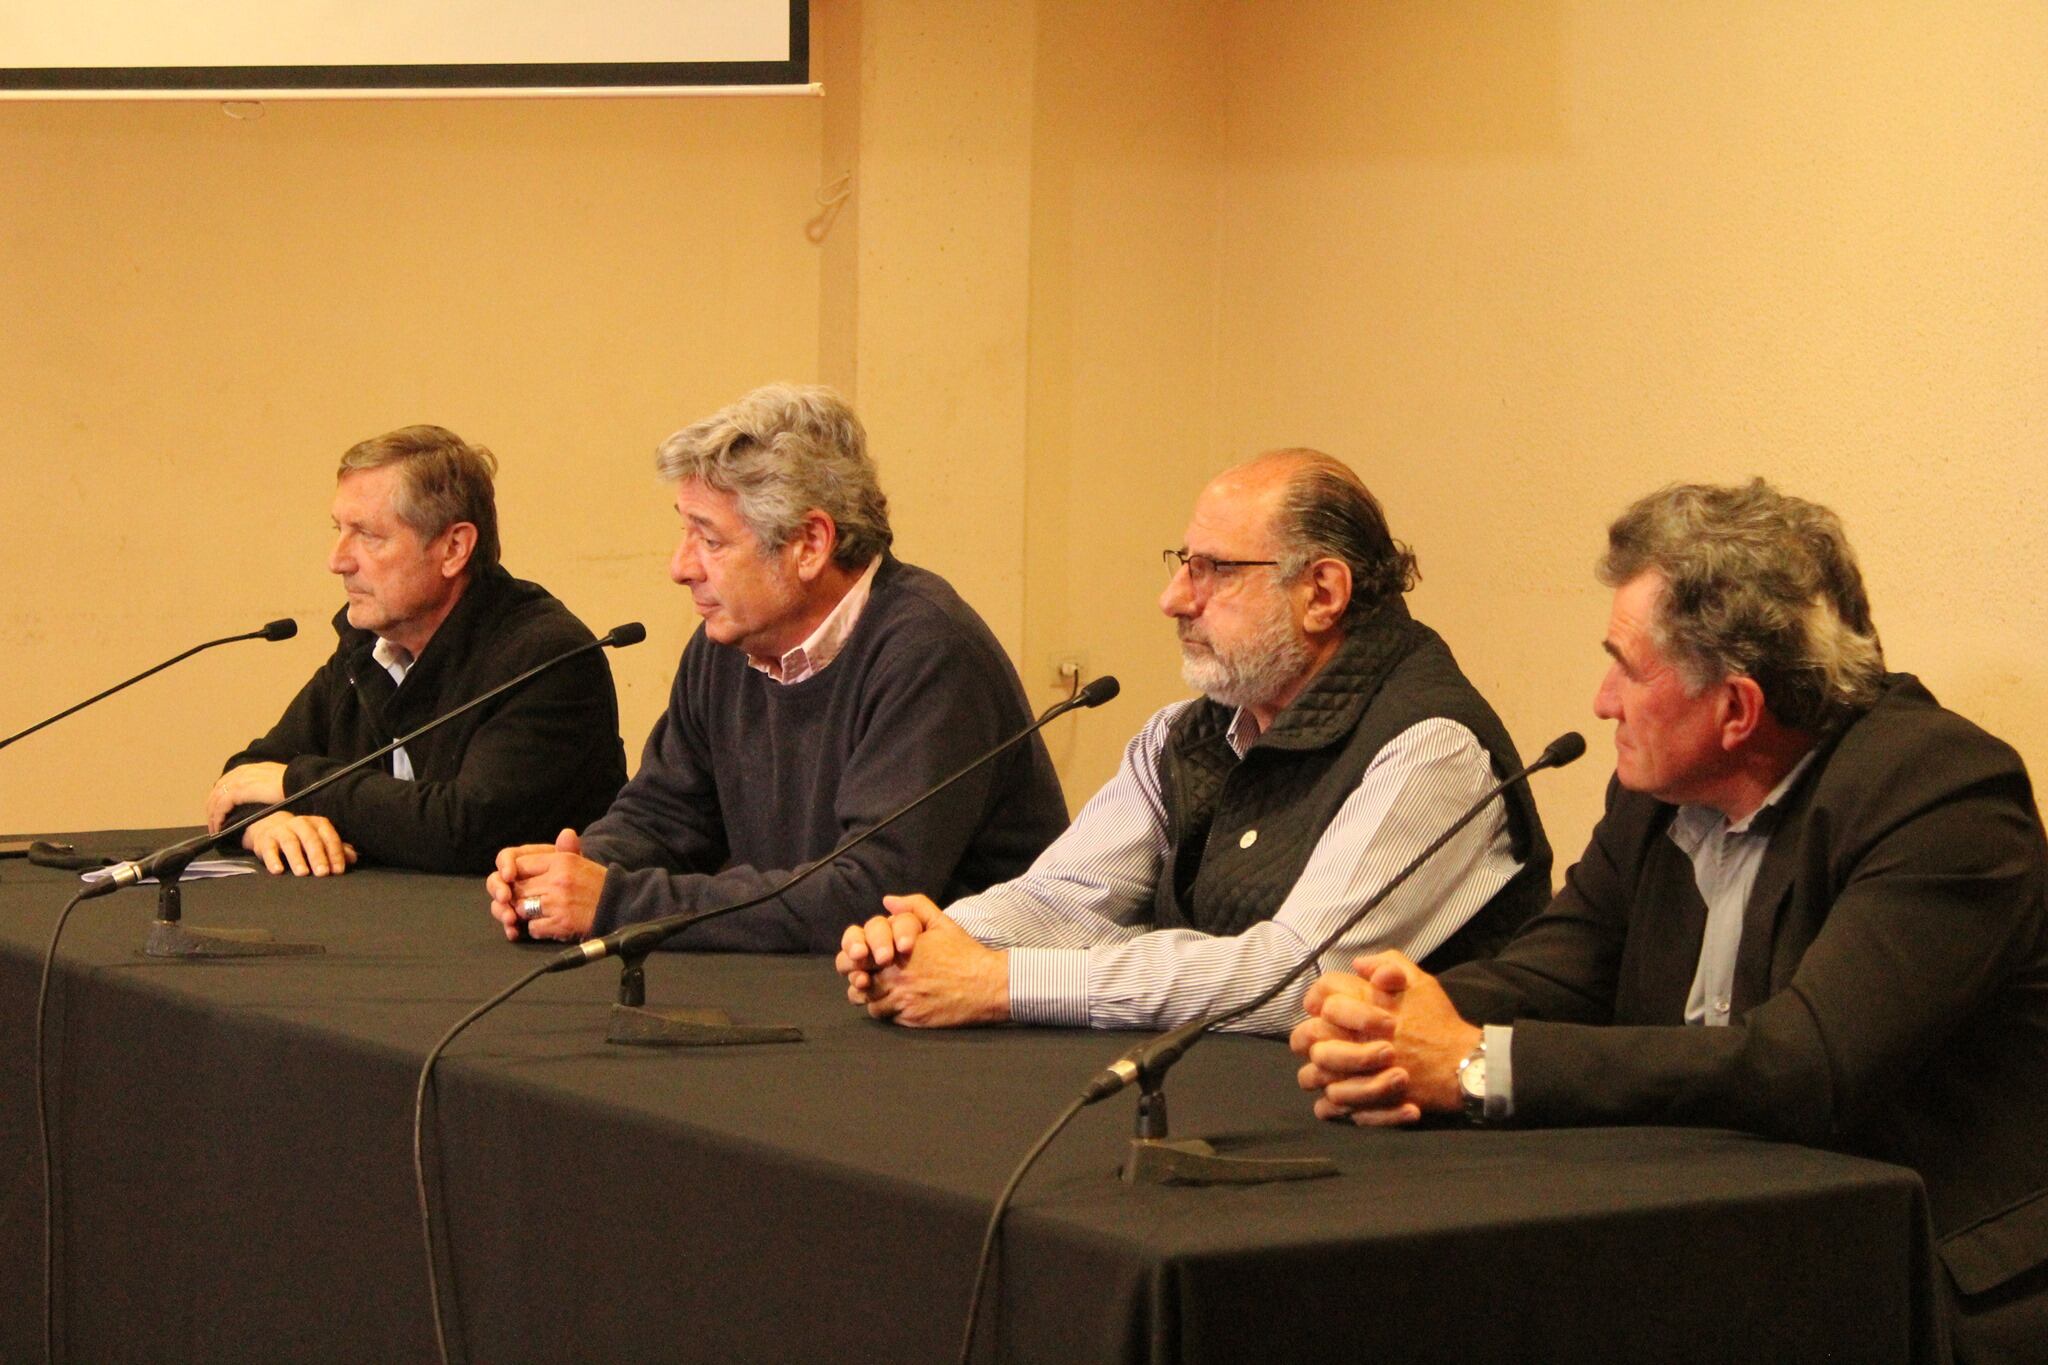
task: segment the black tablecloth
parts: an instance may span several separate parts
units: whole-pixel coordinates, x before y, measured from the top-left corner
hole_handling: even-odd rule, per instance
[[[1007,1221],[984,1342],[1005,1361],[1215,1361],[1359,1358],[1608,1360],[1929,1359],[1936,1347],[1923,1193],[1910,1171],[1733,1134],[1665,1129],[1361,1132],[1314,1122],[1279,1041],[1218,1037],[1184,1060],[1170,1084],[1175,1135],[1226,1139],[1249,1154],[1333,1156],[1340,1178],[1253,1188],[1131,1188],[1114,1179],[1133,1121],[1128,1096],[1086,1111],[1032,1173]],[[1033,1136],[1129,1038],[1056,1029],[921,1033],[877,1025],[849,1006],[825,961],[661,954],[648,966],[650,1004],[719,1006],[748,1021],[798,1023],[805,1042],[733,1049],[645,1052],[603,1042],[616,964],[545,978],[462,1037],[439,1068],[433,1117],[462,1348],[471,1360],[948,1360],[956,1348],[979,1236],[995,1194]],[[409,1155],[412,1086],[426,1047],[469,1008],[553,950],[510,946],[486,915],[479,881],[362,869],[332,880],[247,877],[186,885],[188,924],[261,927],[326,944],[324,957],[213,963],[162,962],[138,955],[156,900],[146,887],[80,907],[66,932],[53,992],[49,1049],[60,1146],[60,1315],[71,1360],[427,1361],[434,1351]],[[40,1359],[40,1205],[28,1046],[37,967],[71,875],[8,862],[0,890],[0,1360]],[[105,835],[75,841],[141,848],[144,836]]]

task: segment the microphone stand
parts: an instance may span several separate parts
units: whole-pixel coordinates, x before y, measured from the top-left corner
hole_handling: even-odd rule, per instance
[[[195,928],[182,923],[182,898],[180,881],[184,863],[160,870],[157,917],[152,921],[142,952],[147,957],[181,960],[321,955],[325,946],[311,942],[277,940],[269,930],[253,928]]]
[[[1265,1006],[1325,956],[1336,944],[1502,793],[1541,769],[1565,766],[1585,753],[1582,736],[1571,731],[1549,745],[1533,763],[1497,783],[1277,982],[1248,1002],[1188,1022],[1132,1048],[1093,1079],[1083,1092],[1082,1106],[1094,1104],[1135,1083],[1139,1088],[1134,1135],[1119,1177],[1128,1184],[1253,1184],[1336,1175],[1335,1164],[1326,1158],[1241,1158],[1218,1155],[1211,1144],[1199,1139],[1170,1139],[1164,1083],[1167,1073],[1204,1035]]]
[[[183,925],[179,880],[186,867],[209,846],[238,833],[301,798],[321,790],[447,722],[490,701],[540,673],[587,652],[610,646],[625,647],[645,639],[645,627],[637,622],[618,626],[606,635],[549,659],[347,764],[281,800],[253,812],[223,829],[218,835],[204,833],[166,847],[143,858],[114,865],[107,880],[85,888],[79,898],[92,899],[154,877],[161,883],[158,913],[142,952],[147,956],[178,960],[318,954],[325,951],[319,944],[278,942],[265,930],[197,929]]]
[[[802,1030],[792,1025],[739,1024],[722,1011],[706,1009],[653,1009],[645,1006],[645,958],[660,944],[691,927],[775,899],[1072,710],[1095,707],[1114,698],[1121,688],[1114,676],[1096,678],[1067,699],[1047,709],[1036,721],[948,776],[904,806],[798,870],[770,890],[738,902],[694,912],[682,912],[635,924],[564,950],[545,969],[550,972],[575,969],[608,956],[619,956],[622,966],[619,995],[613,1007],[607,1042],[639,1046],[721,1046],[802,1040]]]

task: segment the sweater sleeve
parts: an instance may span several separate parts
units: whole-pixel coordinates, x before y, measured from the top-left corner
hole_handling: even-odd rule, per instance
[[[691,641],[672,687],[669,704],[649,736],[636,774],[623,786],[606,814],[582,831],[583,856],[607,865],[606,902],[617,903],[630,881],[637,889],[629,904],[638,909],[596,930],[601,933],[623,921],[650,918],[680,905],[666,900],[664,889],[672,877],[715,872],[728,856],[714,765],[704,728],[689,702],[689,681],[698,661],[695,654],[707,647],[700,634]],[[600,907],[600,925],[607,911]]]

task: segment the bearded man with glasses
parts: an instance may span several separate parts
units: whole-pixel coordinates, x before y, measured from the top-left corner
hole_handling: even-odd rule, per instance
[[[1198,498],[1183,547],[1164,552],[1170,579],[1159,606],[1177,625],[1186,682],[1204,695],[1161,709],[1129,745],[1119,771],[1025,874],[941,909],[922,896],[889,896],[884,913],[846,931],[836,963],[852,1000],[876,1017],[925,1028],[1003,1022],[1157,1030],[1251,999],[1367,900],[1490,786],[1522,765],[1507,731],[1435,633],[1409,616],[1403,596],[1416,582],[1415,557],[1391,536],[1379,503],[1349,467],[1315,450],[1272,451],[1215,478]],[[1362,951],[1391,947],[1440,966],[1491,953],[1549,899],[1551,855],[1527,787],[1518,787],[1468,826],[1327,954],[1340,965]],[[1233,1025],[1249,1032],[1284,1033],[1304,1016],[1300,1003],[1283,998]]]

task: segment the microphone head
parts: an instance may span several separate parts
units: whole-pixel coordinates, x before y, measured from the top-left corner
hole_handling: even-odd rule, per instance
[[[1572,731],[1559,736],[1544,750],[1539,761],[1540,766],[1556,768],[1568,765],[1584,755],[1587,745],[1580,732]]]
[[[643,642],[648,631],[642,622],[630,622],[614,627],[603,639],[600,643],[614,647],[624,647]]]
[[[1090,681],[1079,690],[1074,699],[1079,706],[1093,708],[1114,699],[1120,693],[1120,684],[1114,676],[1103,676]]]
[[[298,629],[295,619],[282,618],[270,622],[261,628],[260,634],[263,639],[270,642],[278,642],[288,640],[296,636]]]

